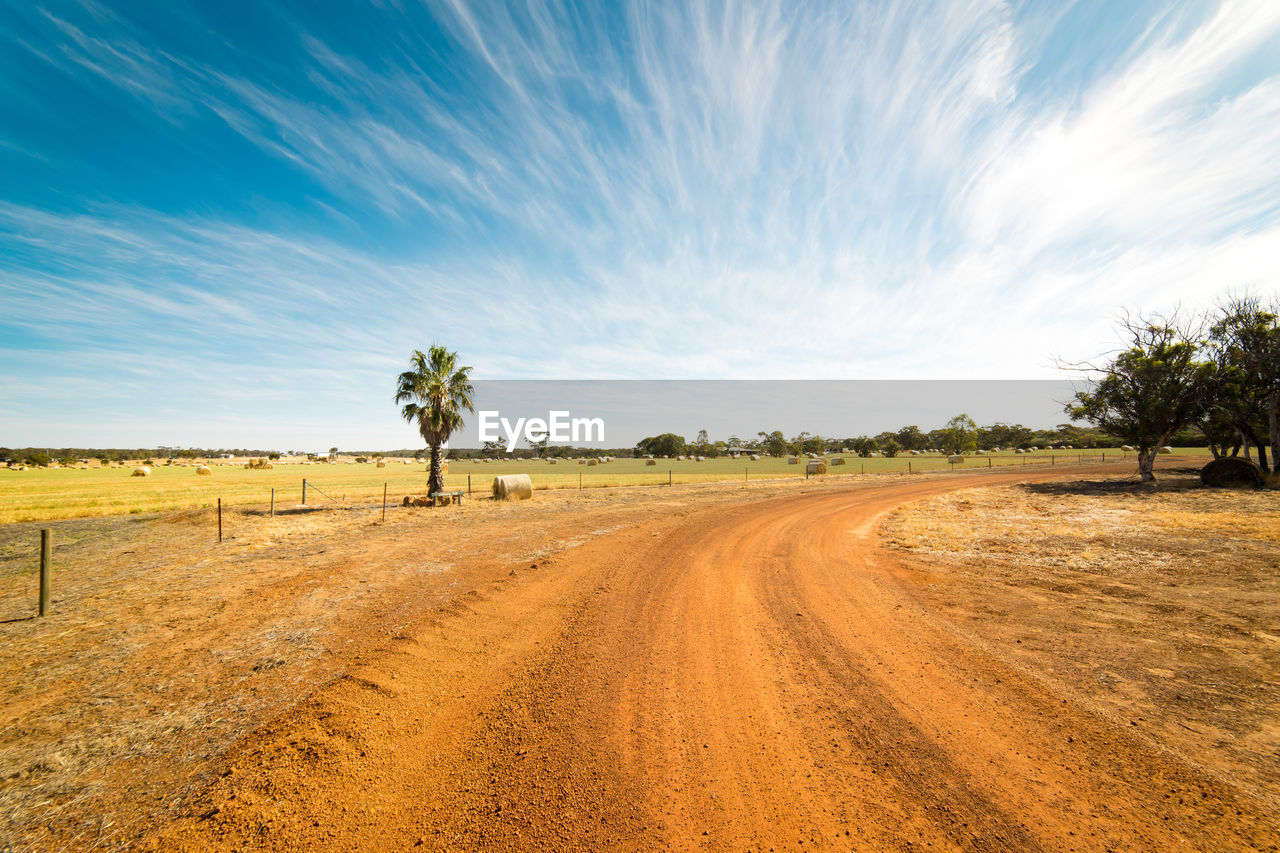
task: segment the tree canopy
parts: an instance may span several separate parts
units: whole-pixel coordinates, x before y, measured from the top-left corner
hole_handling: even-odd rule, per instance
[[[427,354],[415,349],[410,358],[410,369],[398,375],[395,403],[402,404],[401,414],[406,421],[416,424],[421,435],[431,450],[431,470],[428,483],[429,492],[443,491],[443,466],[441,448],[451,435],[463,425],[463,411],[474,412],[472,396],[474,389],[470,382],[471,367],[458,365],[457,354],[440,345],[432,345]]]

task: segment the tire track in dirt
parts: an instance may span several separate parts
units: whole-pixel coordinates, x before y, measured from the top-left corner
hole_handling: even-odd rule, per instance
[[[875,521],[900,503],[973,483],[954,477],[720,507],[646,524],[598,539],[455,606],[400,639],[393,650],[248,739],[228,761],[227,775],[194,806],[195,815],[151,840],[155,849],[718,850],[1036,850],[1275,849],[1277,820],[1256,802],[1049,689],[953,630],[942,630],[893,579],[891,558],[874,544]],[[1048,478],[1051,474],[983,476],[983,484]]]

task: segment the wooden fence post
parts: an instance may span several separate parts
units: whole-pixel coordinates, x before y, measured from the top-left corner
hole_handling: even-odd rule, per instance
[[[51,554],[52,548],[51,529],[41,529],[40,565],[39,617],[44,617],[48,613],[51,599]]]
[[[220,544],[223,540],[222,507],[221,498],[218,498],[217,504],[218,526],[218,540]]]
[[[274,518],[275,491],[274,486],[271,490],[270,516]]]
[[[384,490],[382,504],[382,521],[385,522],[386,512],[387,484],[384,480]]]

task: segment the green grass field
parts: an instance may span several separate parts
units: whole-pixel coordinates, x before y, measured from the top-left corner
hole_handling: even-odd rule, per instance
[[[301,465],[283,464],[266,471],[248,470],[239,465],[214,466],[212,476],[197,476],[195,467],[153,467],[151,477],[131,477],[132,467],[117,468],[0,470],[0,523],[171,511],[212,506],[220,497],[226,506],[266,507],[275,488],[277,509],[299,505],[304,477],[310,484],[307,505],[366,504],[381,502],[384,482],[390,502],[398,503],[405,494],[425,493],[427,473],[424,463],[406,465],[397,460],[380,469],[374,463]],[[641,459],[621,459],[595,466],[569,461],[502,460],[494,462],[452,461],[445,485],[451,490],[466,490],[469,482],[476,495],[488,495],[495,474],[530,473],[536,489],[587,488],[666,484],[669,476],[674,484],[804,477],[804,465],[766,457],[756,461],[721,458],[701,462],[658,459],[653,467]],[[944,456],[931,456],[861,459],[850,454],[843,466],[829,466],[827,477],[862,474],[943,471],[951,467]],[[1077,450],[967,457],[964,468],[1046,464],[1070,465],[1101,458],[1102,451]],[[1179,455],[1208,456],[1205,448],[1178,450]],[[1118,451],[1106,451],[1108,461],[1123,457]]]

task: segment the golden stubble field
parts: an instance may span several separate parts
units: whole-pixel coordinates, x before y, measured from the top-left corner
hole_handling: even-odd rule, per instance
[[[341,456],[337,462],[317,464],[275,463],[270,470],[245,470],[245,460],[212,460],[210,476],[199,476],[195,465],[152,466],[150,477],[131,477],[136,465],[23,470],[0,468],[0,523],[147,513],[213,507],[220,498],[225,506],[269,508],[273,488],[277,507],[293,507],[302,501],[302,479],[311,483],[306,503],[317,506],[370,505],[381,502],[384,486],[391,501],[426,490],[426,464],[389,458],[381,469],[374,462],[358,463]],[[593,466],[575,461],[510,460],[451,460],[445,488],[488,495],[493,477],[502,474],[529,473],[537,490],[727,482],[804,477],[804,464],[789,464],[786,458],[763,457],[759,460],[719,458],[702,461],[659,459],[651,466],[643,459],[621,458]],[[946,458],[936,455],[894,458],[845,456],[845,465],[829,464],[827,477],[845,477],[857,474],[935,473],[952,469]],[[970,456],[960,468],[968,470],[997,467],[1070,466],[1101,461],[1104,451],[1041,451],[1023,455]],[[1105,451],[1108,462],[1124,458],[1118,451]],[[1194,448],[1184,453],[1196,456],[1206,451]]]

